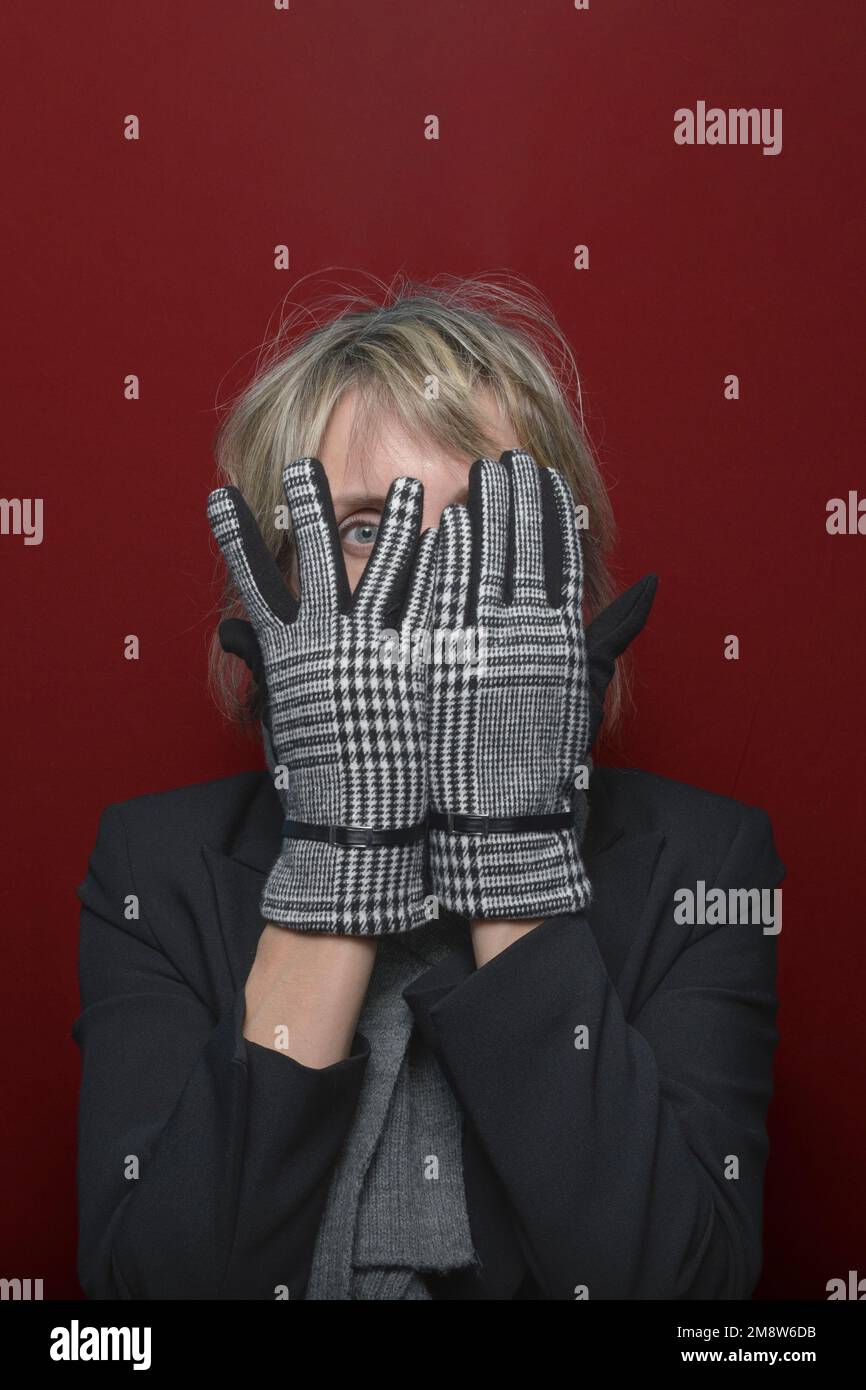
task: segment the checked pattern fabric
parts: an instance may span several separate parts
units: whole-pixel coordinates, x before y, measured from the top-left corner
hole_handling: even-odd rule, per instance
[[[426,767],[426,664],[416,658],[417,644],[408,644],[409,660],[384,659],[388,633],[424,630],[430,625],[436,533],[429,530],[419,540],[423,490],[417,479],[396,478],[388,494],[375,547],[355,593],[349,590],[326,474],[317,458],[300,458],[287,466],[283,474],[297,559],[300,599],[287,586],[241,494],[234,488],[218,488],[208,499],[208,519],[258,638],[270,706],[271,739],[277,763],[286,769],[285,789],[278,788],[287,819],[320,825],[380,830],[409,830],[425,820],[428,798]],[[351,935],[378,935],[409,930],[425,922],[424,839],[412,844],[351,847],[314,840],[286,838],[266,882],[260,908],[265,919],[298,930]]]
[[[439,550],[434,592],[433,629],[476,630],[476,642],[464,641],[463,652],[478,659],[433,661],[430,674],[429,765],[431,808],[440,812],[498,818],[562,813],[572,809],[575,778],[589,756],[590,704],[586,649],[581,612],[584,579],[579,534],[570,488],[559,471],[539,468],[527,453],[509,450],[500,460],[478,459],[470,471],[468,505],[446,507],[439,526]],[[555,831],[475,834],[430,829],[429,846],[433,892],[448,909],[472,918],[532,918],[580,910],[591,900],[591,889],[580,855],[577,822],[568,829]]]

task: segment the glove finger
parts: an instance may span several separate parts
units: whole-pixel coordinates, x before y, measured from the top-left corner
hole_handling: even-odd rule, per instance
[[[399,620],[399,626],[418,631],[429,627],[433,601],[433,584],[437,558],[438,534],[435,528],[428,528],[423,534],[418,544],[414,566],[405,605]]]
[[[237,488],[223,487],[210,492],[207,509],[210,526],[240,596],[250,616],[259,624],[270,625],[276,620],[284,623],[293,621],[297,613],[297,604],[264,540],[250,508]]]
[[[580,533],[574,501],[569,485],[558,469],[546,469],[554,496],[559,523],[559,533],[561,556],[561,588],[562,602],[580,608],[583,601],[583,563]]]
[[[338,611],[347,612],[351,602],[351,593],[342,552],[328,479],[322,463],[315,457],[303,457],[292,461],[283,469],[282,480],[290,512],[297,558],[302,605],[308,605],[306,612],[334,614]]]
[[[423,486],[417,478],[399,477],[394,480],[389,488],[373,550],[353,596],[352,611],[374,621],[381,621],[385,613],[402,602],[411,572],[412,563],[418,542],[423,504]]]
[[[500,462],[482,457],[474,462],[469,472],[467,509],[472,525],[472,563],[469,595],[466,607],[466,622],[483,626],[494,610],[505,601],[506,560],[508,547],[510,490],[508,472]]]
[[[545,582],[544,514],[541,478],[545,470],[539,469],[531,455],[521,450],[511,450],[501,454],[500,463],[508,470],[511,486],[511,503],[509,515],[509,548],[506,563],[506,592],[510,602],[519,597],[522,601],[547,602]]]
[[[471,559],[473,544],[471,521],[466,507],[455,503],[448,506],[443,510],[439,523],[436,568],[433,589],[433,627],[442,631],[464,628],[467,624],[467,608],[471,576]]]
[[[556,487],[553,477],[555,470],[544,468],[539,471],[539,481],[542,503],[542,528],[543,564],[546,600],[551,607],[558,608],[563,605],[563,541]]]

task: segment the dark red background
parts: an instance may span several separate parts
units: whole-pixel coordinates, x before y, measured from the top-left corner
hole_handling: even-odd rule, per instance
[[[44,1278],[46,1298],[75,1295],[76,968],[78,905],[75,897],[105,804],[257,765],[255,749],[226,730],[208,701],[204,670],[218,571],[205,517],[217,391],[245,379],[271,318],[298,276],[333,265],[391,274],[515,270],[547,294],[578,356],[593,439],[607,470],[621,532],[616,571],[623,585],[650,568],[662,577],[651,625],[636,649],[638,711],[623,737],[621,759],[767,808],[787,871],[780,947],[781,1041],[772,1114],[763,1297],[824,1298],[827,1279],[866,1267],[863,1191],[864,537],[826,535],[825,502],[866,484],[862,442],[863,5],[792,0],[634,0],[575,12],[570,0],[335,4],[157,0],[143,6],[100,4],[21,8],[4,16],[5,280],[3,496],[45,498],[45,540],[39,548],[2,536],[4,657],[4,1129],[0,1274]],[[784,149],[774,158],[755,147],[685,148],[673,144],[673,111],[703,99],[711,105],[783,107]],[[572,270],[572,247],[590,244],[590,272]],[[124,634],[141,636],[141,661],[122,659]],[[741,402],[723,400],[722,378],[740,374]],[[143,399],[124,402],[122,380],[139,373]],[[722,659],[723,636],[740,635],[740,663]],[[122,119],[140,116],[142,140],[122,140]],[[273,247],[290,246],[291,271],[273,270]],[[427,114],[441,117],[439,143],[422,139]]]

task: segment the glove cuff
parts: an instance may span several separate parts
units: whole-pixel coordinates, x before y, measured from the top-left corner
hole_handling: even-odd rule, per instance
[[[349,847],[309,840],[283,840],[283,848],[268,877],[260,904],[261,915],[268,921],[296,930],[344,935],[375,936],[405,932],[424,924],[434,913],[435,904],[428,897],[424,881],[425,846],[423,842],[398,846]]]
[[[580,854],[577,832],[469,835],[433,829],[429,836],[430,872],[434,894],[446,909],[472,919],[527,919],[581,911],[591,902],[592,892]]]

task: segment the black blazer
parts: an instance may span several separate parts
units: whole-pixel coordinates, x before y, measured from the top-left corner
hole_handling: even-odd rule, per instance
[[[596,896],[586,914],[551,917],[478,970],[467,943],[421,975],[404,993],[418,1026],[434,1049],[465,1114],[463,1160],[468,1212],[482,1271],[430,1281],[433,1297],[593,1299],[748,1299],[760,1273],[766,1128],[775,1043],[777,938],[757,925],[685,925],[676,923],[674,893],[682,887],[774,888],[784,875],[765,812],[644,772],[597,768],[592,775],[584,857]],[[88,1297],[102,1299],[273,1299],[279,1286],[302,1299],[332,1169],[351,1122],[369,1057],[369,1043],[357,1032],[349,1057],[319,1070],[243,1038],[244,988],[263,926],[257,907],[265,876],[278,852],[282,809],[266,772],[252,772],[107,807],[83,884],[79,956],[81,1011],[72,1031],[83,1058],[79,1116],[79,1278]],[[575,1048],[574,1029],[586,1024],[590,1047]]]

